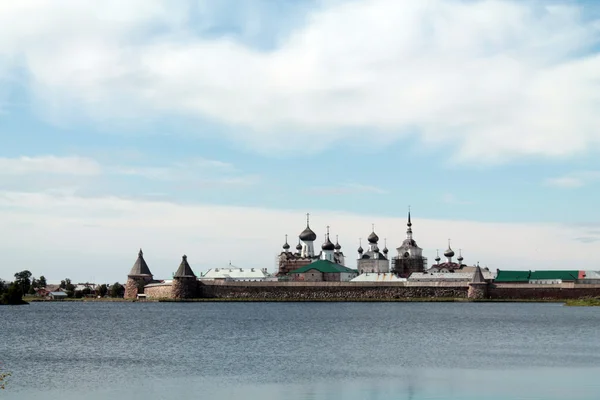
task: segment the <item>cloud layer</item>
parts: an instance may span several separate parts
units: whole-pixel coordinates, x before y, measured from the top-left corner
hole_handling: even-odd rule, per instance
[[[196,272],[226,265],[230,260],[236,266],[275,269],[275,257],[281,250],[285,234],[289,234],[291,244],[295,244],[296,237],[304,228],[306,211],[311,211],[311,226],[318,235],[317,245],[321,243],[327,225],[331,226],[331,233],[338,236],[350,265],[354,265],[358,238],[369,236],[372,222],[381,240],[385,237],[392,253],[405,237],[406,223],[405,218],[383,218],[379,216],[328,212],[321,210],[272,210],[260,208],[215,206],[206,204],[185,205],[156,201],[135,201],[114,197],[82,198],[66,193],[42,193],[0,192],[0,216],[5,234],[0,237],[0,277],[7,279],[18,269],[28,269],[55,281],[68,276],[75,280],[123,281],[135,258],[139,247],[143,247],[153,273],[160,278],[168,278],[176,268],[182,254],[187,254]],[[578,227],[544,224],[504,224],[422,219],[413,211],[413,230],[416,239],[432,264],[436,249],[444,250],[450,237],[455,251],[462,247],[466,263],[473,264],[478,261],[492,269],[518,269],[585,268],[600,236],[598,227],[583,226]]]
[[[586,11],[570,1],[545,3],[502,0],[473,1],[433,0],[324,2],[306,17],[306,23],[290,33],[273,32],[280,39],[273,51],[254,48],[228,35],[205,37],[193,29],[203,14],[195,17],[193,3],[152,0],[121,2],[113,0],[84,5],[74,0],[24,0],[0,5],[0,72],[6,80],[17,75],[27,77],[27,85],[40,109],[51,119],[91,118],[96,121],[143,121],[156,115],[183,115],[206,118],[233,127],[226,134],[258,151],[297,151],[298,144],[311,151],[354,136],[359,129],[378,133],[372,139],[385,143],[415,133],[428,145],[450,146],[454,160],[476,160],[493,163],[520,156],[565,157],[597,150],[600,137],[600,57],[590,49],[597,45],[600,21],[585,19]],[[252,22],[250,13],[240,20]]]

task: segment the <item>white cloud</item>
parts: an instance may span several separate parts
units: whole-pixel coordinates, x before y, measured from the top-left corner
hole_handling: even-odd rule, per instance
[[[10,175],[49,174],[92,176],[101,174],[101,167],[95,160],[83,157],[74,156],[66,157],[59,157],[51,155],[45,156],[30,157],[24,156],[16,158],[8,158],[4,157],[0,158],[0,175]]]
[[[310,188],[309,190],[311,193],[324,195],[337,195],[362,194],[366,193],[375,194],[385,194],[389,192],[379,187],[370,185],[366,185],[355,183],[344,183],[344,184],[324,186],[319,186]]]
[[[97,120],[139,120],[162,113],[203,116],[241,128],[227,130],[232,139],[261,150],[299,151],[297,145],[309,143],[316,149],[349,138],[342,128],[360,128],[378,130],[372,140],[391,141],[416,130],[427,145],[458,145],[451,159],[496,162],[519,156],[568,157],[597,147],[600,140],[599,88],[600,55],[582,56],[597,40],[600,23],[584,19],[584,9],[567,1],[550,4],[504,0],[472,1],[432,0],[324,2],[307,20],[307,24],[279,42],[279,48],[270,52],[254,50],[225,37],[210,40],[197,37],[188,23],[189,3],[160,0],[108,1],[83,4],[74,0],[18,1],[0,5],[0,59],[15,67],[22,61],[31,79],[29,83],[41,106],[55,118],[86,115]]]
[[[0,158],[0,182],[5,189],[35,191],[43,189],[52,193],[68,193],[75,194],[80,189],[87,185],[93,184],[102,176],[130,176],[141,177],[157,183],[164,182],[179,183],[178,188],[234,187],[242,187],[256,185],[261,181],[261,176],[243,173],[229,163],[221,161],[202,158],[196,158],[181,161],[165,166],[129,165],[124,164],[115,166],[105,165],[92,158],[76,156],[65,156],[46,155],[31,157],[25,156],[14,158]]]
[[[557,177],[551,178],[546,179],[544,183],[548,186],[552,186],[560,188],[577,188],[585,186],[590,184],[596,182],[600,181],[600,171],[577,171],[569,174]]]
[[[450,204],[463,205],[467,205],[472,204],[472,201],[464,200],[457,197],[454,194],[450,193],[446,193],[442,195],[442,201],[445,203]]]
[[[211,176],[235,173],[239,172],[233,164],[221,161],[202,158],[194,158],[189,160],[181,161],[165,166],[118,166],[109,169],[109,172],[116,174],[139,176],[152,179],[169,180],[173,180],[188,179],[193,177],[197,177],[198,173],[203,173]]]
[[[43,274],[50,279],[57,280],[68,276],[75,280],[124,280],[135,259],[138,247],[143,247],[153,273],[158,277],[169,277],[177,266],[182,254],[187,254],[196,272],[224,265],[230,260],[241,267],[264,267],[274,270],[276,255],[280,250],[285,234],[289,234],[291,243],[304,227],[304,212],[311,211],[311,225],[318,234],[318,245],[326,226],[330,224],[332,234],[338,235],[345,253],[353,266],[359,236],[364,238],[369,234],[372,222],[381,240],[386,237],[389,249],[398,246],[405,237],[406,221],[402,218],[387,218],[376,215],[360,215],[319,210],[272,210],[261,208],[202,205],[182,205],[157,201],[134,201],[115,197],[85,198],[65,194],[0,192],[0,222],[3,228],[0,238],[0,277],[9,278],[19,269],[29,268],[35,275]],[[589,254],[593,254],[597,246],[589,240],[582,242],[581,237],[592,238],[589,226],[579,227],[543,224],[510,224],[422,219],[413,209],[413,229],[415,238],[432,263],[436,248],[444,249],[450,236],[455,250],[462,248],[466,263],[478,262],[491,268],[528,269],[575,268],[589,264]]]

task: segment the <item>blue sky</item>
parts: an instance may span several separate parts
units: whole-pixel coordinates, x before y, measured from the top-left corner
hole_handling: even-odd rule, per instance
[[[15,265],[30,265],[34,273],[59,278],[122,280],[141,245],[149,257],[155,253],[157,274],[167,275],[184,251],[196,259],[199,272],[235,260],[236,265],[272,268],[284,233],[294,237],[303,229],[304,212],[314,213],[317,234],[330,223],[354,252],[358,237],[368,235],[371,223],[377,221],[392,246],[403,239],[406,208],[411,204],[415,217],[415,235],[430,259],[449,237],[491,268],[563,268],[575,251],[583,264],[600,244],[600,222],[596,208],[599,191],[600,94],[599,17],[596,2],[558,1],[318,1],[195,1],[131,0],[121,7],[116,0],[95,5],[59,0],[0,5],[0,220],[6,228],[1,249],[0,277],[10,278]],[[89,269],[82,273],[76,258],[94,254]],[[41,271],[40,262],[55,272]]]

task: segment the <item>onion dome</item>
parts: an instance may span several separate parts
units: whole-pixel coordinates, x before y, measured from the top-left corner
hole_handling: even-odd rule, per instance
[[[460,256],[456,259],[460,262],[461,262],[465,259],[461,256]]]
[[[359,254],[362,254],[364,250],[363,250],[362,246],[359,246],[359,248],[357,250]]]
[[[290,249],[290,245],[288,244],[287,235],[286,233],[285,238],[286,236],[285,242],[283,246],[283,249],[287,251],[288,250]]]
[[[455,254],[453,250],[452,250],[450,246],[449,246],[447,250],[444,252],[444,256],[450,258],[454,256]]]
[[[314,241],[315,241],[317,237],[315,233],[309,228],[308,224],[304,231],[299,235],[300,240],[307,242]]]
[[[335,248],[334,244],[330,241],[329,236],[328,234],[325,241],[322,245],[322,250],[329,251],[333,251]]]
[[[379,240],[379,238],[375,232],[373,231],[368,237],[367,239],[369,243],[374,244],[376,244]]]
[[[301,251],[302,249],[302,244],[300,243],[300,239],[299,242],[296,247],[296,248],[297,251]]]
[[[387,255],[389,251],[387,247],[384,247],[383,252],[382,250],[383,254]]]
[[[438,262],[442,259],[438,256],[440,255],[436,256],[435,261]]]
[[[341,247],[340,243],[339,245],[338,237],[336,234],[336,239],[335,250],[339,252],[339,249],[340,251],[342,247]]]

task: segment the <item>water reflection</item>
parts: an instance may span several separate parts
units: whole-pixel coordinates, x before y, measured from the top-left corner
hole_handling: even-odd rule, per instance
[[[568,308],[553,304],[480,304],[254,303],[160,304],[48,303],[16,308],[0,308],[0,360],[13,374],[2,399],[26,399],[53,396],[66,400],[119,398],[138,399],[288,399],[292,400],[373,399],[385,400],[398,399],[569,399],[578,400],[597,399],[600,388],[595,382],[600,370],[600,338],[595,334],[600,321],[600,310],[589,308]]]

